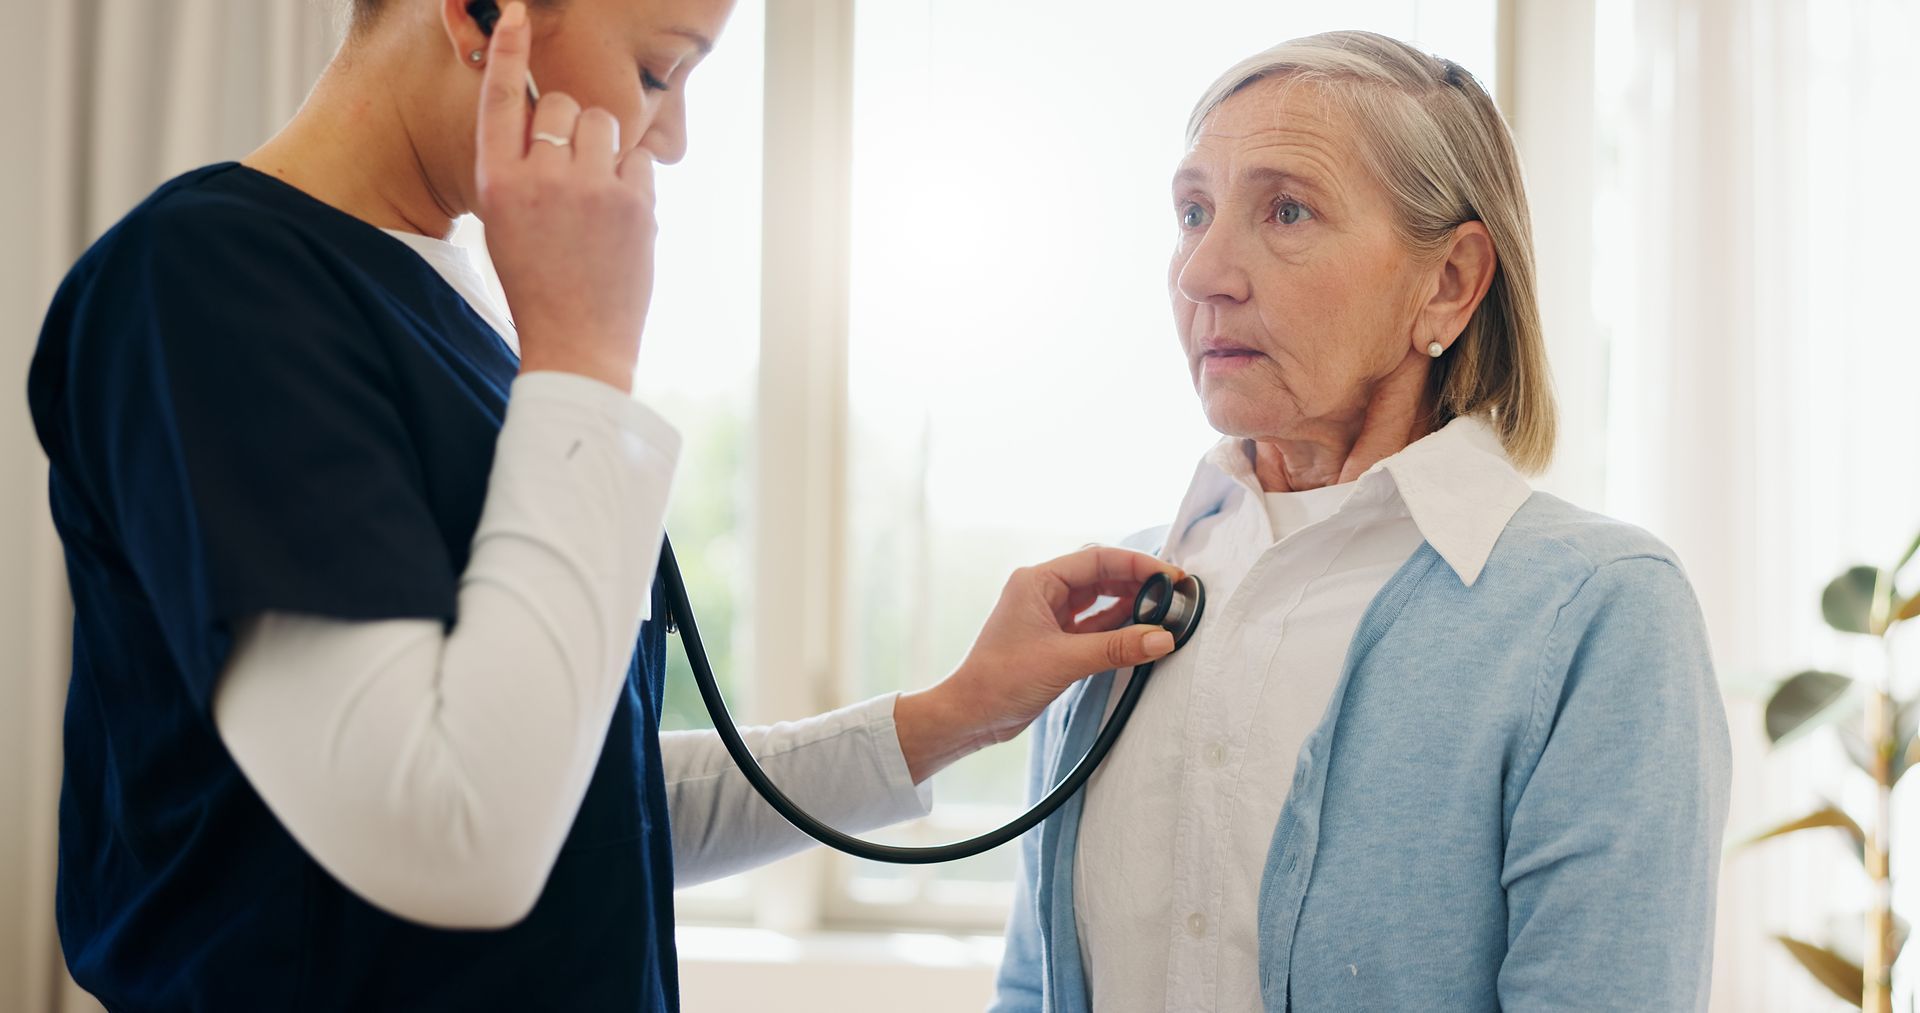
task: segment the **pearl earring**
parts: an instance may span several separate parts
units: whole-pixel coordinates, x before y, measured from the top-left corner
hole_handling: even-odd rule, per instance
[[[484,56],[484,50],[480,49],[474,49],[469,54],[469,58],[470,62],[477,64],[483,60]]]
[[[1445,347],[1439,341],[1432,341],[1427,347],[1427,351],[1430,357],[1438,358],[1446,351]]]

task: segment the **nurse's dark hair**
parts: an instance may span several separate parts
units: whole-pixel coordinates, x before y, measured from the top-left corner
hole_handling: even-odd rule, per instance
[[[371,28],[386,10],[408,0],[348,0],[349,34],[359,35]],[[526,0],[529,6],[535,8],[551,8],[560,6],[565,0]],[[498,7],[503,5],[510,0],[497,0]]]

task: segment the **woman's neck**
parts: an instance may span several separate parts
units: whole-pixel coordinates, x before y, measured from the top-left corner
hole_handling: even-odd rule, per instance
[[[418,116],[407,96],[426,95],[431,102],[435,83],[424,79],[430,74],[396,57],[397,47],[375,39],[349,41],[331,63],[294,118],[271,139],[241,160],[244,165],[278,178],[329,205],[375,226],[444,238],[451,232],[453,220],[466,211],[463,199],[432,168],[442,160],[442,139],[433,135],[430,117]]]
[[[1286,436],[1255,437],[1254,472],[1265,492],[1305,491],[1353,481],[1376,464],[1430,433],[1434,406],[1427,390],[1430,362],[1410,355],[1394,372],[1377,384],[1358,410],[1348,415],[1303,420]]]

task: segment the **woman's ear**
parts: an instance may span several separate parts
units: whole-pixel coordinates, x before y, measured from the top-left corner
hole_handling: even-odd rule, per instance
[[[1475,220],[1456,227],[1437,266],[1434,293],[1422,310],[1420,325],[1413,336],[1416,352],[1429,355],[1430,343],[1438,342],[1444,350],[1458,338],[1489,290],[1497,269],[1497,255],[1489,232],[1483,223]]]

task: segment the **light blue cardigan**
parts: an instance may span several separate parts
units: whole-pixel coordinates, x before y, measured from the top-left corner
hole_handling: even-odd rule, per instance
[[[1511,519],[1477,580],[1468,588],[1429,544],[1421,546],[1374,598],[1354,635],[1338,686],[1318,727],[1304,742],[1262,875],[1258,908],[1262,991],[1267,1011],[1705,1010],[1710,972],[1716,877],[1728,803],[1730,743],[1699,607],[1671,551],[1644,532],[1535,492]],[[1022,840],[1024,869],[992,1010],[1076,1013],[1090,1009],[1071,894],[1083,792]],[[1110,671],[1080,683],[1036,721],[1030,770],[1035,795],[1060,779],[1093,739],[1114,677]]]

